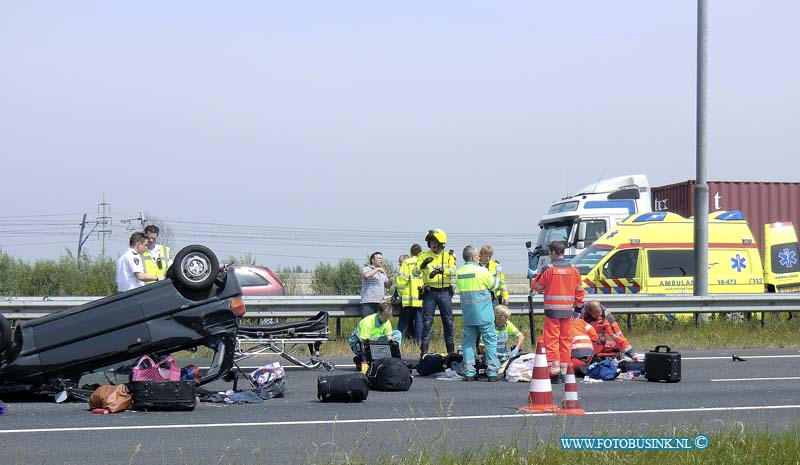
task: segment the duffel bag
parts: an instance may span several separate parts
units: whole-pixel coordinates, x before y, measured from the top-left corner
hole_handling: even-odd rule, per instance
[[[108,410],[109,413],[115,413],[123,411],[129,408],[132,399],[127,387],[124,383],[117,385],[101,385],[92,393],[88,400],[89,409],[101,409]]]
[[[376,360],[371,363],[368,370],[367,375],[368,382],[370,389],[381,391],[408,391],[413,381],[410,369],[399,359],[389,357]]]
[[[447,363],[445,355],[436,353],[429,353],[423,355],[416,367],[418,374],[425,376],[445,371],[447,367]]]
[[[132,405],[134,410],[163,410],[186,411],[194,410],[196,403],[196,383],[193,381],[136,381],[129,383],[129,385],[133,401]]]
[[[367,377],[361,373],[354,374],[349,374],[322,376],[318,377],[317,384],[318,399],[323,402],[360,402],[367,399],[369,388]]]

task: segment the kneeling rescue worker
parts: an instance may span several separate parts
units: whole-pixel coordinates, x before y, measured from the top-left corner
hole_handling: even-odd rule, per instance
[[[423,285],[420,291],[422,301],[423,323],[422,340],[420,346],[421,356],[427,353],[430,343],[433,320],[435,316],[435,311],[438,306],[443,326],[446,349],[448,353],[454,353],[454,327],[452,307],[452,301],[453,289],[451,281],[455,273],[455,258],[443,250],[447,241],[446,233],[441,229],[434,229],[428,231],[425,237],[429,250],[419,254],[416,265],[413,270],[413,275],[422,277]]]
[[[593,354],[602,357],[611,357],[623,354],[634,360],[639,359],[632,346],[623,334],[618,323],[610,312],[598,301],[591,301],[573,323],[573,331],[580,331],[586,334],[593,344]],[[573,332],[573,337],[577,335]]]

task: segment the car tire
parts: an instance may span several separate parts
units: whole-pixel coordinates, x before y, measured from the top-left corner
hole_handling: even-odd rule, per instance
[[[4,316],[0,314],[0,354],[10,345],[12,332],[10,323]]]
[[[217,257],[211,250],[204,246],[200,245],[192,245],[182,248],[175,257],[171,270],[171,278],[175,281],[182,287],[188,290],[202,290],[211,287],[217,277],[219,270],[219,263]]]

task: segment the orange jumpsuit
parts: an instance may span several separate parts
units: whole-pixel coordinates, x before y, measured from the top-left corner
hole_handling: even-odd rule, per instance
[[[588,365],[591,361],[594,355],[594,341],[597,341],[598,337],[595,330],[591,324],[585,322],[585,320],[579,318],[572,321],[571,326],[572,341],[571,354],[571,361],[574,367],[578,367]]]
[[[623,334],[618,323],[610,312],[604,306],[603,311],[603,317],[599,320],[595,320],[589,315],[585,313],[582,316],[583,319],[592,325],[599,339],[605,341],[605,344],[595,348],[595,353],[599,353],[607,349],[616,350],[621,353],[625,353],[633,349],[632,346]]]
[[[585,293],[578,269],[562,258],[558,258],[550,263],[537,277],[532,280],[532,287],[537,292],[543,292],[544,304],[544,314],[543,337],[547,356],[549,372],[551,376],[566,372],[571,353],[572,340],[571,327],[571,319],[574,308],[583,308]]]

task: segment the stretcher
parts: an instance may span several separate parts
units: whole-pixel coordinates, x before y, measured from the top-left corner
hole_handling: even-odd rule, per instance
[[[320,347],[326,342],[332,340],[329,329],[327,312],[321,312],[312,318],[304,321],[292,322],[281,322],[264,325],[239,325],[236,337],[235,360],[237,362],[258,355],[277,355],[298,366],[309,369],[323,368],[328,371],[332,371],[335,365],[320,358]],[[307,346],[311,358],[306,363],[300,359],[300,352],[305,350]]]

